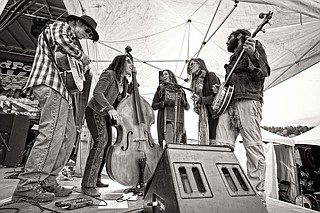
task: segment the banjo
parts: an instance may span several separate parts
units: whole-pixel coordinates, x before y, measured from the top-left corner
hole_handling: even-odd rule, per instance
[[[221,84],[217,94],[216,95],[213,102],[211,106],[213,115],[213,117],[217,118],[218,117],[226,110],[231,100],[234,90],[234,85],[227,85],[228,82],[242,56],[244,54],[244,50],[242,50],[239,56],[236,61],[227,77],[225,82]],[[259,31],[263,31],[263,28],[269,21],[272,18],[273,12],[269,11],[269,13],[265,14],[261,14],[265,17],[264,18],[262,22],[257,28],[252,35],[252,38],[256,36],[256,35]]]

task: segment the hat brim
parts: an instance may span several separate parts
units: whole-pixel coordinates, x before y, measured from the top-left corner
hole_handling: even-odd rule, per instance
[[[70,15],[66,17],[66,21],[69,22],[71,20],[81,20],[84,24],[90,28],[93,34],[93,37],[89,39],[96,41],[100,40],[99,39],[99,36],[96,30],[83,19],[80,17],[74,15]]]

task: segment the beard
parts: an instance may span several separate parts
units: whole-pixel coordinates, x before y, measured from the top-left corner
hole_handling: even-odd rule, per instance
[[[236,48],[237,48],[239,39],[234,38],[230,40],[228,44],[227,49],[229,52],[234,53]]]

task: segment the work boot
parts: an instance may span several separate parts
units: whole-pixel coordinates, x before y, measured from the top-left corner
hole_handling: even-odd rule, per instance
[[[26,191],[19,191],[15,190],[12,196],[12,201],[18,200],[21,199],[29,200],[41,203],[41,202],[45,202],[52,201],[55,197],[55,195],[53,193],[47,192],[43,189],[41,187],[37,187],[34,189],[33,189]]]
[[[96,186],[99,187],[107,187],[110,185],[102,183],[100,178],[99,180],[98,178]]]
[[[53,193],[54,193],[55,197],[64,197],[70,195],[72,193],[72,189],[66,188],[57,183],[56,184],[47,186],[42,185],[42,188],[48,192]]]
[[[95,187],[82,187],[81,189],[82,193],[87,195],[89,196],[96,197],[100,197],[101,193],[97,191]]]

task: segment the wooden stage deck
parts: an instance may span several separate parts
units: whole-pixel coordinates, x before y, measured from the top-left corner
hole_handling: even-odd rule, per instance
[[[42,211],[36,206],[25,203],[15,203],[7,205],[3,205],[10,203],[12,194],[19,179],[12,179],[4,178],[9,176],[15,170],[12,168],[0,168],[0,213],[29,212],[36,213],[34,212],[52,212],[50,209],[56,212],[75,212],[79,213],[104,212],[116,213],[135,212],[143,212],[143,201],[141,196],[139,196],[137,201],[129,201],[117,202],[116,199],[119,198],[127,187],[121,185],[107,178],[107,176],[103,174],[103,182],[109,184],[109,187],[105,188],[99,188],[99,190],[102,194],[101,199],[107,200],[108,206],[91,206],[73,210],[60,209],[60,207],[56,207],[54,203],[63,199],[57,197],[54,201],[40,204],[47,209]],[[313,210],[270,198],[267,198],[267,209],[269,213],[314,213],[319,212]],[[79,197],[88,197],[80,193],[81,178],[76,177],[71,181],[60,181],[61,185],[74,188],[73,192],[67,199]],[[94,204],[98,205],[101,201],[93,199]],[[20,171],[20,168],[16,169]]]

